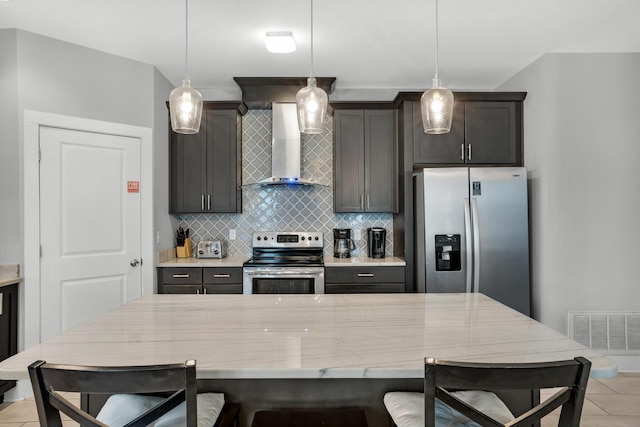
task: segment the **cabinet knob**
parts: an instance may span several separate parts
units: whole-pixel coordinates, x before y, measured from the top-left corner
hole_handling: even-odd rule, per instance
[[[190,276],[190,274],[173,274],[172,277],[175,278],[189,278]]]
[[[373,277],[376,276],[372,273],[359,273],[358,272],[357,277]]]
[[[213,278],[230,278],[230,274],[214,274]]]

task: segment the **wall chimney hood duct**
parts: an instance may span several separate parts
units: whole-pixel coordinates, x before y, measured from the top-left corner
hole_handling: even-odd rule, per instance
[[[260,109],[272,108],[272,176],[253,184],[247,184],[251,187],[257,187],[283,185],[298,186],[327,186],[301,177],[301,135],[298,124],[296,101],[296,95],[299,90],[306,86],[306,77],[233,77],[242,90],[242,100],[249,108]],[[318,85],[329,94],[333,92],[336,77],[317,77]]]
[[[257,186],[280,185],[314,185],[314,182],[301,178],[301,135],[298,124],[297,117],[297,109],[295,103],[278,103],[274,102],[272,105],[272,176],[256,183]]]

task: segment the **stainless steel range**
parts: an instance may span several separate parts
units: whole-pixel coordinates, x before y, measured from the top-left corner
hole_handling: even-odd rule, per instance
[[[243,264],[243,294],[295,294],[299,293],[308,294],[324,294],[324,268],[323,253],[324,247],[323,236],[321,232],[254,232],[252,239],[253,257]]]

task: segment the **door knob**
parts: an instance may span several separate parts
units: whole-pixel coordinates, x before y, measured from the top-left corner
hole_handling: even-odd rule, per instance
[[[130,265],[133,267],[135,267],[139,264],[140,264],[139,260],[135,259],[133,259],[130,261]]]

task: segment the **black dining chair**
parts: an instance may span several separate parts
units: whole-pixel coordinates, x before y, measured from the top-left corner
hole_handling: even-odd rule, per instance
[[[402,392],[387,392],[384,397],[385,406],[397,427],[474,426],[505,427],[530,426],[561,406],[558,427],[579,426],[591,364],[588,360],[581,356],[572,360],[538,363],[474,363],[445,361],[425,358],[424,393]],[[517,416],[513,415],[502,400],[491,391],[528,390],[538,390],[553,389],[553,395],[531,409]]]
[[[41,427],[62,427],[61,412],[86,427],[124,426],[129,427],[142,427],[154,422],[156,427],[181,426],[190,427],[213,426],[218,427],[237,426],[239,404],[225,404],[223,393],[197,393],[195,360],[189,360],[182,364],[171,364],[146,366],[102,367],[52,364],[37,360],[28,368]],[[94,417],[64,397],[64,392],[110,395],[99,413]]]

